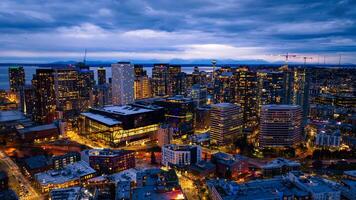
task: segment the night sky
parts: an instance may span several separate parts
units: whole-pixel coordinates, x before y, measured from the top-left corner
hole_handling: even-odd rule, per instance
[[[314,56],[311,62],[318,63],[318,57],[321,64],[325,55],[328,63],[338,63],[341,54],[343,63],[356,63],[356,0],[331,1],[327,0],[314,1],[280,0],[276,1],[262,0],[155,0],[148,1],[138,0],[0,0],[0,62],[49,62],[61,60],[81,60],[86,48],[88,52],[88,60],[100,60],[104,61],[119,60],[156,60],[169,62],[173,59],[180,59],[188,61],[203,59],[237,60],[253,62],[266,61],[273,62],[284,59],[274,55],[292,53],[302,56]],[[302,59],[294,59],[293,62],[302,62]]]

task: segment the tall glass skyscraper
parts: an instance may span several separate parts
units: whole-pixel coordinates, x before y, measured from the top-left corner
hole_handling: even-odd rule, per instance
[[[129,62],[119,62],[111,65],[112,69],[112,103],[115,105],[123,105],[131,103],[134,101],[134,80],[135,76],[134,69],[133,65]]]

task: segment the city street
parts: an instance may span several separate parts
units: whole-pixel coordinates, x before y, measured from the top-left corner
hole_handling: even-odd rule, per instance
[[[22,173],[18,167],[4,152],[0,151],[0,158],[2,162],[6,168],[5,171],[7,171],[10,181],[10,185],[13,185],[14,188],[12,188],[17,194],[20,200],[33,200],[44,199],[36,191],[32,186],[30,183]]]

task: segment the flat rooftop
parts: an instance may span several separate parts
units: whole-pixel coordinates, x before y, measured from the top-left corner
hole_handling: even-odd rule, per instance
[[[80,198],[81,192],[81,187],[69,187],[71,188],[55,189],[51,190],[50,195],[50,199],[53,200],[64,200],[62,199],[71,200],[78,200]]]
[[[274,168],[278,168],[283,166],[287,166],[296,167],[300,166],[300,163],[299,163],[295,161],[289,160],[282,158],[279,158],[275,159],[267,163],[267,164],[261,167],[265,169]]]
[[[212,104],[211,107],[222,108],[222,109],[226,108],[230,108],[237,107],[237,105],[230,103],[219,103],[215,104]]]
[[[38,183],[42,185],[55,184],[62,184],[66,182],[78,179],[84,176],[92,174],[96,172],[96,171],[89,166],[89,164],[84,161],[79,161],[72,164],[67,165],[67,166],[60,170],[51,170],[44,172],[38,173],[34,175],[35,179]]]
[[[356,179],[356,170],[352,170],[350,171],[344,171],[344,174],[348,176],[355,177]]]
[[[24,113],[22,113],[18,111],[0,111],[0,123],[9,122],[11,121],[22,120],[26,118],[23,114]]]
[[[52,123],[53,124],[49,124],[43,125],[35,126],[19,129],[18,130],[19,133],[27,133],[39,131],[43,131],[51,129],[55,129],[58,127],[56,126]]]
[[[120,150],[104,149],[92,149],[90,150],[89,151],[89,156],[100,156],[111,157],[109,156],[113,157],[123,155],[125,155],[129,153],[132,153],[132,151],[124,150]]]
[[[275,110],[282,109],[293,109],[302,108],[298,105],[294,105],[284,104],[271,104],[267,105],[262,105],[262,108],[265,109],[277,109]]]
[[[99,114],[96,114],[88,112],[85,112],[80,114],[82,115],[93,120],[100,122],[109,126],[113,126],[116,125],[121,124],[121,122],[112,118],[107,117]]]
[[[173,191],[165,192],[164,193],[156,191],[156,186],[145,186],[143,187],[137,188],[133,190],[132,196],[132,200],[141,200],[145,199],[150,200],[152,199],[153,200],[159,199],[160,200],[185,199],[183,194],[181,190],[177,190]]]
[[[164,145],[163,147],[170,150],[179,151],[189,151],[190,149],[198,147],[197,145],[182,145],[170,144],[166,144],[168,145]]]
[[[122,115],[129,115],[142,113],[149,112],[153,111],[154,110],[144,108],[136,107],[129,105],[125,105],[123,106],[106,106],[101,109],[102,110],[108,112],[114,113]]]

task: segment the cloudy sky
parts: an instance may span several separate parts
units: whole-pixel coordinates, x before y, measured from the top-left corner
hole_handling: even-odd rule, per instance
[[[264,60],[272,62],[284,59],[278,55],[288,53],[314,57],[307,62],[323,62],[325,56],[327,63],[338,63],[340,54],[344,63],[356,63],[356,0],[310,0],[304,1],[290,0],[184,0],[50,0],[0,0],[0,62],[43,62],[63,60],[81,60],[86,48],[88,52],[88,59],[108,61],[115,60],[153,60],[168,61],[173,59],[196,60],[202,59],[235,60]],[[295,62],[304,60],[295,57]]]

